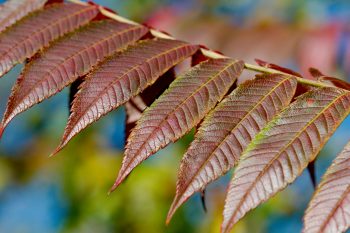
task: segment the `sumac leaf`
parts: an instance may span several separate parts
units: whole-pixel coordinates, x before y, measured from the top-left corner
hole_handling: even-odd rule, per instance
[[[87,77],[73,103],[72,109],[72,113],[69,118],[61,143],[56,150],[56,152],[66,145],[70,139],[86,127],[108,113],[126,102],[131,98],[136,96],[146,88],[151,85],[163,74],[175,65],[193,54],[199,48],[181,41],[162,39],[154,39],[140,42],[133,46],[131,46],[125,50],[110,57],[103,62],[94,70]]]
[[[94,22],[56,41],[28,64],[17,81],[9,99],[8,105],[2,123],[2,128],[6,126],[14,116],[62,90],[65,87],[73,82],[80,76],[84,75],[101,60],[129,44],[136,41],[148,31],[145,27],[121,23],[111,20]]]
[[[84,6],[76,4],[65,4],[53,4],[24,18],[14,25],[8,28],[0,34],[0,77],[6,73],[15,65],[24,61],[34,55],[39,50],[48,45],[50,41],[52,41],[68,32],[72,31],[85,24],[86,24],[97,15],[99,9],[95,6]]]
[[[264,129],[259,133],[242,154],[228,189],[224,212],[224,220],[222,226],[222,232],[229,232],[233,225],[249,211],[268,199],[295,180],[307,166],[309,162],[313,161],[320,150],[339,125],[350,112],[350,92],[341,89],[329,87],[325,87],[311,91],[299,97],[288,107],[270,121]]]
[[[12,25],[25,16],[31,12],[39,9],[45,4],[46,0],[9,0],[0,6],[0,32],[1,32],[8,27]]]
[[[316,191],[306,211],[304,218],[304,226],[303,233],[316,233],[339,232],[345,232],[350,226],[350,141],[333,162],[323,177],[321,182]]]
[[[112,189],[115,189],[132,170],[141,162],[171,142],[176,140],[188,132],[202,120],[205,116],[224,96],[243,70],[244,62],[230,59],[212,59],[203,62],[176,78],[166,91],[146,110],[129,137],[122,166],[117,179]]]
[[[176,195],[168,216],[168,222],[175,211],[175,210],[195,192],[202,190],[207,184],[223,175],[236,164],[242,152],[259,131],[278,113],[291,102],[295,92],[297,84],[296,79],[290,76],[278,75],[263,75],[253,80],[247,81],[242,84],[223,100],[219,103],[217,107],[208,114],[195,136],[195,140],[191,144],[184,156],[181,162]]]

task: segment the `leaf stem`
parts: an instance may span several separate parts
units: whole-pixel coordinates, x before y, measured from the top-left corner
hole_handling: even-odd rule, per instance
[[[299,83],[311,86],[318,87],[334,87],[332,86],[327,84],[319,81],[308,79],[302,78],[289,74],[273,69],[260,66],[256,65],[248,64],[250,63],[245,63],[245,69],[262,73],[273,74],[282,74],[292,76],[296,78]]]
[[[292,76],[296,78],[298,82],[299,83],[315,87],[334,87],[332,86],[327,84],[319,81],[301,78],[273,69],[247,63],[245,63],[245,69],[261,73],[274,74],[280,74]],[[113,13],[107,10],[101,6],[99,6],[100,13],[107,17],[116,20],[120,22],[136,25],[140,24],[129,19],[123,17],[119,15]],[[218,59],[219,58],[228,58],[228,57],[219,53],[205,48],[201,48],[201,52],[206,56],[210,58]],[[152,35],[158,38],[171,39],[176,39],[164,33],[163,32],[152,29],[150,31]],[[83,5],[87,5],[89,3],[79,0],[67,0],[70,2],[77,4]]]

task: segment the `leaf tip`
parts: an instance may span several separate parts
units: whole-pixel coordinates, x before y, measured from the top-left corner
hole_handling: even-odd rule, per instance
[[[181,199],[179,193],[177,193],[169,210],[168,213],[166,221],[166,225],[168,225],[170,222],[177,209],[184,203],[184,201],[182,197]]]
[[[221,226],[221,228],[220,232],[223,233],[229,233],[231,229],[231,227],[227,224],[223,223]]]
[[[174,206],[174,201],[170,208],[167,215],[166,221],[166,225],[170,225],[169,224],[177,208]]]
[[[169,225],[172,218],[178,207],[179,206],[175,206],[174,203],[174,201],[172,205],[173,206],[171,206],[167,215],[166,222],[164,223],[168,226]]]
[[[120,171],[117,178],[115,182],[108,192],[108,196],[109,195],[114,191],[115,191],[120,184],[124,181],[127,176],[128,175],[124,172]]]
[[[7,127],[11,120],[11,118],[10,120],[7,116],[6,118],[6,111],[5,114],[1,122],[0,123],[0,140],[2,137],[4,132],[6,127]]]
[[[2,123],[1,125],[0,123],[0,139],[1,139],[5,128]]]
[[[107,196],[110,196],[111,194],[115,189],[113,189],[114,186],[111,188],[110,189],[107,193]]]
[[[172,216],[168,217],[170,216],[167,216],[165,224],[167,225],[165,226],[168,226],[171,220]]]
[[[49,156],[49,158],[51,158],[55,156],[61,151],[63,147],[61,143]]]

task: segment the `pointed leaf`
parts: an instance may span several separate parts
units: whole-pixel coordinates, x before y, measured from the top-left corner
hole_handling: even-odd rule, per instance
[[[234,173],[233,178],[229,186],[224,212],[224,221],[222,227],[222,232],[229,232],[233,225],[249,211],[268,199],[294,181],[307,166],[309,162],[313,161],[320,150],[339,125],[350,112],[350,92],[341,89],[325,87],[317,89],[304,94],[278,115],[262,130],[248,146],[241,156],[239,163]]]
[[[345,232],[350,226],[350,141],[336,158],[323,177],[321,182],[316,191],[306,211],[304,219],[304,227],[303,232],[308,233]]]
[[[95,69],[92,73],[88,75],[79,93],[73,102],[72,113],[68,121],[63,138],[56,152],[66,145],[71,138],[89,125],[126,102],[131,98],[137,95],[147,87],[151,85],[164,73],[172,67],[186,58],[192,55],[199,47],[180,41],[163,39],[155,39],[141,42],[107,59]]]
[[[243,62],[230,59],[210,59],[192,68],[183,75],[177,77],[167,90],[146,110],[129,137],[122,166],[113,189],[115,189],[130,172],[135,167],[144,160],[171,142],[175,141],[188,132],[201,121],[204,117],[224,96],[236,80],[242,71],[244,66]]]
[[[241,153],[260,130],[278,113],[291,102],[295,92],[297,84],[296,79],[290,76],[278,75],[264,75],[252,80],[248,81],[240,85],[229,95],[212,111],[207,116],[195,136],[195,140],[191,144],[182,160],[177,185],[177,192],[172,206],[169,211],[168,222],[175,211],[175,210],[195,192],[202,190],[207,184],[223,175],[231,169],[237,162]]]
[[[48,43],[68,32],[72,31],[85,24],[86,24],[97,15],[99,9],[95,6],[84,6],[76,4],[52,4],[45,8],[27,16],[11,27],[7,28],[0,36],[0,76],[6,73],[15,65],[34,55],[37,51],[50,44]]]
[[[0,32],[1,32],[8,27],[12,25],[25,16],[31,12],[41,8],[44,4],[45,4],[46,0],[9,0],[0,6]]]
[[[60,39],[51,46],[46,49],[36,58],[31,61],[25,68],[17,82],[10,97],[6,111],[1,125],[5,127],[13,117],[27,109],[62,90],[66,86],[70,84],[80,76],[84,75],[103,58],[112,54],[118,50],[135,41],[144,35],[147,31],[146,27],[121,23],[111,20],[92,22],[83,28]]]

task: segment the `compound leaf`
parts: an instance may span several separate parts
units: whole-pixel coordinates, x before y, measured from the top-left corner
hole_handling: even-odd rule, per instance
[[[222,232],[229,232],[233,225],[249,211],[268,199],[295,180],[307,166],[309,162],[313,161],[320,150],[339,125],[350,112],[350,92],[342,89],[328,87],[324,87],[308,92],[300,97],[271,121],[268,124],[254,139],[243,153],[236,169],[229,187],[224,210],[224,221],[222,225]]]
[[[6,127],[14,116],[62,90],[66,86],[72,83],[80,76],[84,75],[103,58],[112,54],[118,50],[142,37],[149,30],[144,27],[121,23],[111,20],[94,22],[58,40],[45,50],[28,64],[19,78],[9,99],[8,105],[2,123],[2,127]]]
[[[192,68],[184,74],[176,78],[166,91],[146,110],[129,137],[122,166],[117,179],[112,189],[115,189],[130,172],[135,167],[144,160],[171,142],[176,140],[188,132],[201,121],[204,117],[225,95],[241,73],[244,66],[244,62],[231,59],[210,59]]]
[[[207,184],[223,175],[236,164],[241,153],[260,130],[278,113],[290,103],[295,93],[297,84],[296,79],[290,76],[278,75],[265,75],[246,82],[240,85],[229,95],[212,111],[206,117],[199,130],[181,162],[176,195],[168,216],[168,222],[175,211],[175,210],[195,192],[202,190]]]
[[[198,46],[191,45],[181,41],[164,39],[155,39],[143,41],[120,52],[107,59],[89,74],[73,102],[72,109],[72,113],[69,118],[62,140],[56,152],[68,143],[71,138],[89,125],[126,102],[131,98],[136,96],[146,88],[151,85],[163,74],[175,65],[193,54],[198,48]]]

